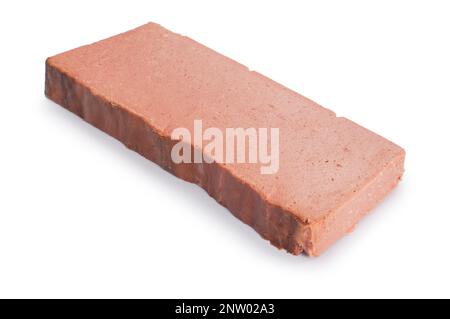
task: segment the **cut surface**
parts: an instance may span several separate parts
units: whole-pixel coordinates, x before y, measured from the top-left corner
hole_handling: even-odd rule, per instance
[[[404,152],[402,148],[345,118],[336,117],[333,112],[228,58],[188,38],[171,32],[156,24],[150,23],[123,34],[49,58],[46,67],[46,96],[119,140],[129,147],[181,178],[199,185],[240,219],[251,226],[262,236],[276,246],[297,254],[304,250],[309,254],[319,254],[345,233],[395,186],[403,173]],[[169,139],[174,128],[183,127],[193,131],[193,121],[201,119],[204,127],[229,128],[279,128],[280,147],[279,171],[275,174],[261,175],[259,164],[222,164],[218,163],[174,164],[169,156],[174,142]]]

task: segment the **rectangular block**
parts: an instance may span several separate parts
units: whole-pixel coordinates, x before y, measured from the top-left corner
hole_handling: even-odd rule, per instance
[[[122,142],[127,146],[178,177],[201,186],[215,199],[275,246],[294,254],[318,255],[339,238],[352,229],[398,182],[403,172],[404,150],[391,142],[345,118],[338,117],[331,111],[228,58],[186,37],[173,33],[154,23],[149,24],[102,41],[47,58],[45,92],[46,96]],[[277,172],[270,174],[261,174],[262,163],[226,163],[222,162],[176,163],[171,156],[172,149],[179,142],[170,137],[176,128],[186,128],[193,132],[195,120],[200,120],[203,128],[216,128],[224,132],[229,128],[279,128]],[[214,158],[215,154],[206,152],[206,145],[196,143],[194,138],[188,145],[192,152]],[[245,145],[252,145],[249,137]]]

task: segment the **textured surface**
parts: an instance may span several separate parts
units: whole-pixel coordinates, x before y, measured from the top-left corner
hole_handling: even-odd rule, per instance
[[[46,92],[48,97],[124,143],[129,147],[181,178],[198,184],[207,190],[209,194],[276,246],[297,254],[304,250],[309,254],[317,255],[348,230],[396,185],[403,171],[404,151],[394,144],[344,118],[337,118],[335,114],[300,95],[189,39],[170,32],[155,24],[147,25],[112,38],[47,59]],[[205,127],[280,127],[280,169],[276,175],[261,175],[257,164],[190,164],[174,165],[170,158],[171,141],[170,134],[175,127],[192,128],[193,119],[202,119]]]

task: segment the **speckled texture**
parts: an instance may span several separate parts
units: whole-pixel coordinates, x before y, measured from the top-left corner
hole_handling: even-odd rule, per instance
[[[126,145],[180,178],[200,185],[215,199],[274,245],[297,255],[303,251],[310,255],[317,255],[347,232],[397,184],[403,172],[404,151],[400,147],[372,132],[344,118],[338,117],[331,111],[228,58],[188,38],[171,32],[156,24],[150,23],[123,34],[49,58],[46,63],[46,96],[122,142]],[[262,175],[256,164],[173,164],[169,153],[174,142],[169,137],[175,127],[192,128],[194,119],[202,119],[204,127],[276,127],[280,128],[280,169],[275,175]]]

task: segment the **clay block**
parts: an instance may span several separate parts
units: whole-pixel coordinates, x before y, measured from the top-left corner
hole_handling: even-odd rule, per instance
[[[46,62],[46,96],[178,177],[201,186],[215,199],[275,246],[294,254],[305,252],[310,255],[317,255],[354,227],[356,223],[396,186],[403,172],[404,150],[386,139],[344,118],[256,72],[188,38],[171,32],[156,24],[150,23],[125,33],[51,57]],[[225,163],[221,162],[175,163],[170,154],[177,141],[170,136],[177,127],[193,130],[195,120],[201,120],[203,128],[213,127],[224,131],[228,128],[279,128],[279,161],[276,173],[261,174],[261,163]],[[206,155],[204,145],[196,145],[193,140],[189,147],[195,152]]]

